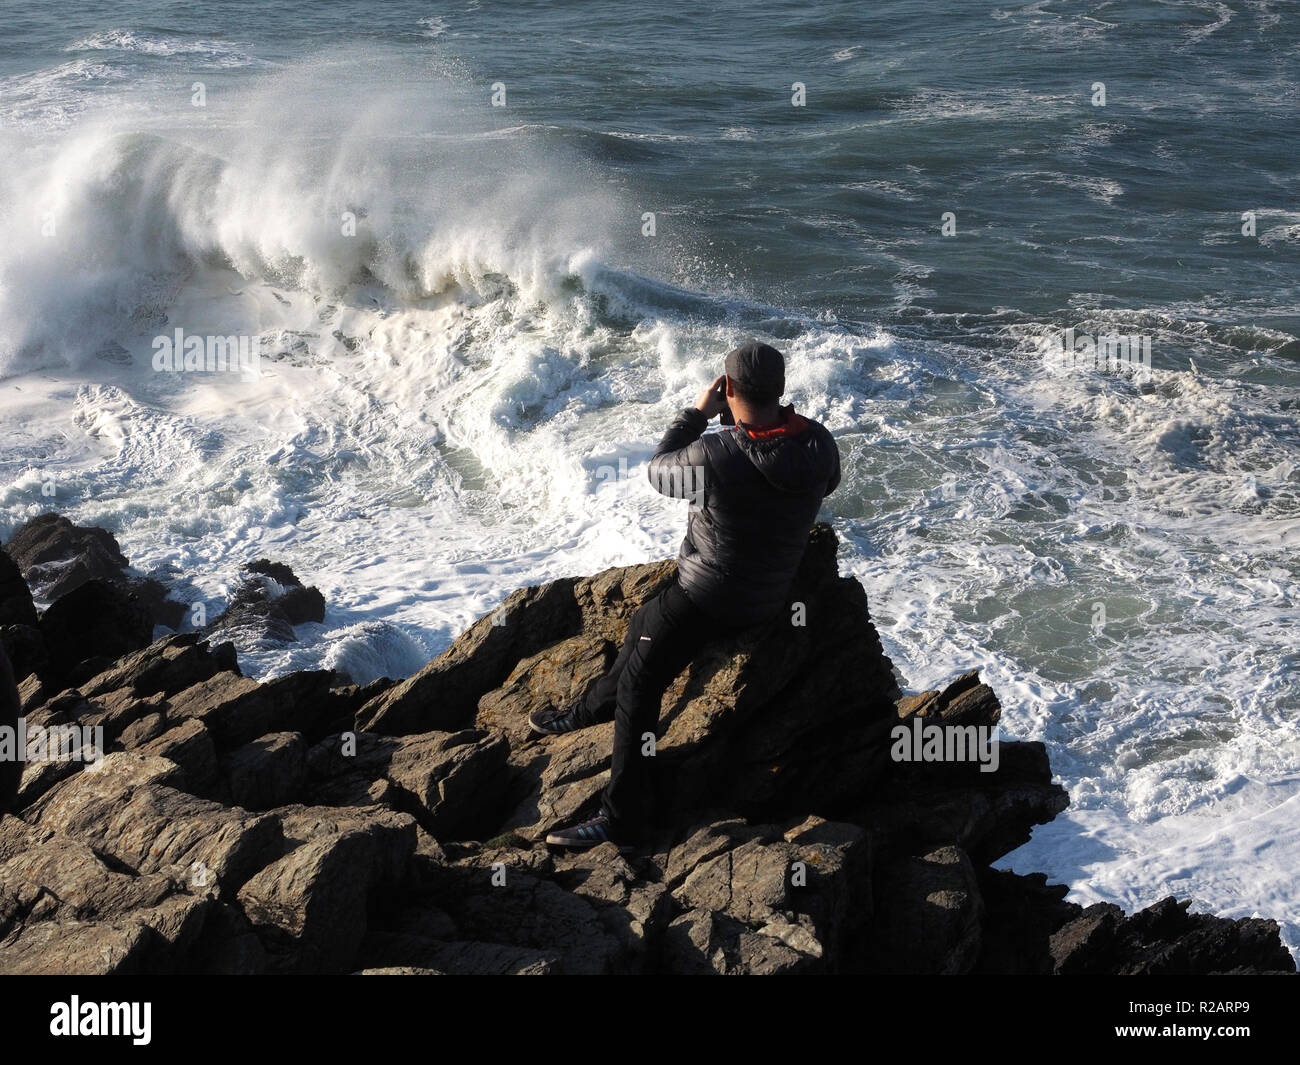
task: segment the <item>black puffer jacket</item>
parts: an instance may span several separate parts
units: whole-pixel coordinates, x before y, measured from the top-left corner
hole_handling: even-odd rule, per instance
[[[710,615],[733,622],[754,623],[769,620],[782,609],[822,501],[840,482],[840,460],[837,445],[825,427],[784,407],[781,427],[761,433],[734,426],[702,436],[709,420],[696,408],[683,409],[666,433],[648,467],[651,484],[663,494],[692,501],[687,531],[678,559],[679,580],[688,597]]]

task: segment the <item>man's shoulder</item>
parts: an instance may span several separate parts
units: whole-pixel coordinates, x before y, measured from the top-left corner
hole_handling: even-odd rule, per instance
[[[740,439],[741,431],[739,427],[734,426],[722,426],[712,431],[705,432],[699,439],[713,454],[738,453],[740,449]]]
[[[702,450],[705,464],[716,469],[722,469],[739,460],[745,461],[743,448],[739,438],[739,430],[732,425],[723,427],[705,432],[696,443]]]
[[[820,440],[828,442],[833,446],[836,446],[834,436],[828,428],[822,423],[812,418],[805,417],[804,419],[807,424],[806,432],[814,435]]]
[[[815,432],[821,434],[830,435],[830,431],[825,426],[822,422],[808,415],[798,413],[797,417],[805,426],[805,431]]]

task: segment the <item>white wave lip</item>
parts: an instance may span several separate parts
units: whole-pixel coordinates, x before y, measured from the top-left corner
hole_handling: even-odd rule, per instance
[[[156,57],[182,56],[190,59],[199,58],[217,67],[239,67],[251,65],[255,60],[243,47],[225,42],[141,33],[123,29],[113,29],[89,35],[67,46],[68,52],[93,51],[132,53]]]
[[[107,120],[81,125],[53,145],[3,144],[14,163],[0,180],[0,213],[13,223],[14,238],[0,255],[0,374],[55,361],[77,362],[164,315],[180,286],[205,266],[228,268],[245,279],[336,299],[354,286],[374,284],[398,300],[422,300],[455,291],[489,295],[506,278],[525,302],[552,298],[582,262],[593,262],[616,209],[604,194],[574,188],[552,159],[516,139],[496,140],[457,128],[461,102],[447,84],[424,82],[401,94],[358,96],[345,76],[345,70],[323,68],[276,80],[246,93],[235,121],[225,126],[160,121],[142,129],[123,129]]]

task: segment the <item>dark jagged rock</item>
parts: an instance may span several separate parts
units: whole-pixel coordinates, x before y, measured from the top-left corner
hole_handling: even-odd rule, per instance
[[[1000,740],[997,769],[989,773],[978,761],[894,762],[880,787],[852,810],[851,821],[872,824],[882,847],[917,854],[930,847],[953,844],[965,851],[978,866],[986,866],[1029,840],[1033,826],[1049,822],[1068,805],[1068,794],[1054,783],[1044,745]],[[961,675],[943,689],[903,697],[895,703],[896,724],[911,727],[915,720],[967,730],[982,728],[992,731],[1002,713],[996,695],[973,672]]]
[[[583,620],[574,597],[575,580],[565,579],[536,588],[521,589],[511,593],[496,611],[480,619],[447,649],[416,674],[376,696],[356,712],[356,728],[391,735],[432,730],[455,731],[472,723],[478,700],[502,682],[519,660],[579,631]]]
[[[75,721],[83,726],[103,727],[106,745],[118,742],[123,732],[142,717],[165,709],[166,703],[161,694],[139,697],[129,688],[120,688],[97,695],[92,699],[78,698],[81,694],[80,689],[69,689],[48,702],[43,710],[53,707],[63,706],[68,721]]]
[[[218,743],[224,748],[236,747],[272,730],[277,708],[261,684],[254,680],[232,672],[223,671],[190,686],[172,696],[168,701],[167,717],[170,723],[188,719],[201,722],[209,728]]]
[[[0,549],[0,626],[16,625],[33,626],[37,625],[37,614],[29,588],[18,565],[6,551]]]
[[[129,564],[116,539],[108,532],[97,527],[80,527],[57,513],[47,513],[32,519],[16,531],[5,549],[20,569],[29,585],[35,588],[40,598],[50,603],[92,579],[121,580]]]
[[[576,699],[611,662],[633,611],[674,576],[673,562],[626,567],[516,591],[411,679],[358,687],[332,671],[303,671],[260,682],[241,675],[233,647],[181,633],[142,647],[112,645],[122,634],[91,630],[80,644],[46,625],[74,595],[127,595],[109,576],[88,576],[32,627],[16,585],[18,621],[0,628],[6,647],[37,633],[27,661],[51,658],[20,677],[9,698],[31,725],[100,727],[109,755],[92,767],[64,760],[27,765],[12,816],[0,818],[0,972],[137,973],[1099,973],[1295,972],[1274,922],[1194,915],[1172,898],[1131,916],[1112,906],[1065,903],[1065,887],[990,868],[1067,805],[1041,744],[1001,742],[996,772],[971,761],[894,761],[893,728],[993,729],[1002,714],[996,694],[971,671],[932,691],[903,695],[875,630],[861,585],[837,574],[835,536],[822,525],[813,530],[786,616],[704,650],[665,695],[656,753],[659,823],[643,852],[624,858],[610,844],[580,854],[554,852],[539,841],[543,828],[594,809],[608,775],[612,724],[541,741],[527,726],[530,711]],[[320,616],[322,605],[283,565],[262,560],[248,567],[250,594],[235,605],[261,634]],[[45,567],[80,549],[84,568],[118,566],[112,541],[47,519],[23,530],[21,556]],[[238,631],[235,615],[216,629]]]
[[[329,670],[311,670],[286,674],[265,682],[263,686],[273,704],[281,709],[274,717],[275,731],[300,731],[310,744],[327,735],[350,727],[358,704],[363,696],[342,674]]]
[[[904,855],[880,863],[876,881],[880,901],[875,928],[860,962],[865,971],[912,974],[931,973],[954,975],[972,971],[982,946],[983,905],[971,860],[958,846],[945,846],[920,856]]]
[[[266,866],[239,890],[239,904],[251,927],[265,946],[271,972],[340,972],[349,969],[366,932],[367,910],[373,899],[398,888],[416,844],[416,825],[410,817],[385,811],[344,811],[298,806],[277,811],[288,849],[282,857]]]
[[[287,565],[260,559],[243,566],[244,575],[226,609],[207,628],[207,634],[233,639],[243,645],[269,645],[297,642],[294,625],[325,620],[324,596],[314,587],[306,587]]]
[[[283,587],[301,586],[301,582],[287,564],[274,562],[268,559],[259,559],[248,563],[242,567],[245,572],[271,578],[275,582]]]
[[[375,844],[375,855],[364,871],[369,887],[380,897],[393,895],[405,886],[411,858],[420,845],[421,833],[414,819],[408,815],[376,807],[348,808],[296,804],[278,808],[273,812],[280,822],[287,847],[295,847],[315,839],[358,833],[366,835]]]
[[[50,673],[64,683],[74,683],[99,671],[98,667],[150,644],[153,626],[147,610],[134,594],[123,587],[95,577],[82,583],[56,600],[41,617],[40,628],[49,655]]]
[[[1051,974],[1054,968],[1050,945],[1052,935],[1081,912],[1080,906],[1063,901],[1069,890],[1065,885],[1049,884],[1043,874],[1018,875],[1004,870],[985,868],[978,871],[979,889],[984,905],[982,952],[974,971],[984,973]]]
[[[871,913],[871,876],[867,833],[856,827],[813,819],[783,834],[740,827],[721,833],[712,825],[703,830],[708,842],[726,841],[729,848],[713,855],[701,854],[685,873],[668,872],[673,899],[685,912],[670,923],[665,945],[675,960],[673,970],[729,972],[838,972],[850,964],[854,938]],[[681,846],[688,849],[701,845],[691,836]]]
[[[311,742],[343,723],[349,723],[355,700],[350,692],[337,688],[343,678],[331,671],[313,671],[291,674],[261,683],[229,670],[223,669],[168,697],[168,721],[175,722],[190,718],[202,721],[210,730],[220,750],[229,751],[270,733],[286,731],[301,732]]]
[[[81,693],[92,698],[106,692],[128,688],[141,697],[159,694],[170,697],[221,672],[239,673],[233,646],[228,643],[212,647],[196,633],[185,633],[166,637],[119,661],[110,669],[80,684]]]
[[[183,622],[185,605],[168,598],[165,586],[156,579],[129,573],[129,562],[113,535],[101,528],[77,526],[61,514],[47,513],[30,520],[13,535],[6,549],[35,595],[50,604],[92,580],[101,580],[129,592],[146,611],[152,623],[177,628]]]
[[[377,801],[415,815],[425,829],[439,838],[464,838],[467,834],[499,823],[506,783],[507,745],[502,738],[485,731],[465,730],[455,733],[430,732],[401,738],[364,733],[328,737],[309,751],[310,794],[319,802],[354,805]],[[378,780],[387,784],[380,799],[369,797],[369,790]]]
[[[184,789],[197,794],[206,794],[217,776],[218,767],[216,749],[211,735],[201,721],[190,719],[162,733],[138,748],[136,752],[144,756],[164,758],[176,764],[182,770]]]
[[[147,712],[125,727],[119,737],[119,742],[123,749],[130,751],[136,751],[162,734],[166,729],[165,712],[161,709],[155,712]]]
[[[268,950],[273,972],[339,972],[349,967],[364,936],[368,883],[356,871],[374,866],[374,843],[365,833],[353,832],[308,841],[261,871],[240,890],[239,903]]]
[[[132,577],[126,582],[150,616],[152,623],[173,630],[181,629],[190,613],[186,605],[171,598],[167,586],[153,577]]]
[[[63,833],[91,846],[98,854],[110,856],[138,873],[162,872],[228,898],[282,849],[283,840],[278,820],[200,799],[167,784],[183,784],[182,770],[164,758],[110,754],[94,770],[84,770],[57,785],[24,814],[24,819],[38,828]]]
[[[199,939],[189,956],[184,971],[197,974],[246,975],[261,975],[269,968],[267,952],[251,923],[237,905],[216,901],[210,909]]]
[[[324,597],[317,588],[303,585],[290,568],[284,564],[262,559],[246,564],[244,568],[247,572],[269,577],[284,590],[275,601],[275,607],[284,614],[291,624],[296,625],[311,622],[323,622],[325,614]]]
[[[88,845],[63,833],[42,831],[12,819],[0,826],[0,883],[17,898],[31,901],[18,936],[6,935],[0,926],[0,972],[33,974],[163,972],[174,971],[195,944],[211,899],[186,892],[184,884],[158,872],[138,875],[111,867]]]
[[[1294,971],[1294,961],[1278,940],[1276,922],[1251,918],[1234,921],[1210,915],[1188,913],[1189,903],[1170,897],[1127,917],[1118,906],[1102,903],[1092,905],[1050,937],[1050,947],[1055,972],[1063,974],[1202,974],[1271,971]]]
[[[233,751],[226,761],[225,773],[229,781],[230,798],[234,804],[250,810],[263,810],[293,802],[301,793],[307,778],[306,754],[307,750],[302,734],[297,732],[282,732],[266,735]]]
[[[15,677],[20,682],[33,675],[53,679],[50,670],[49,654],[41,631],[33,625],[15,624],[0,627],[0,646],[9,658]]]

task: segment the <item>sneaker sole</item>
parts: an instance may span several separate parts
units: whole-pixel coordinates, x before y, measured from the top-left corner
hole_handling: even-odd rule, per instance
[[[588,849],[599,845],[605,841],[577,839],[556,834],[548,834],[545,839],[546,845],[562,846],[566,847]]]
[[[553,846],[561,846],[576,849],[590,849],[609,841],[599,841],[577,840],[551,833],[545,837],[545,844]],[[615,844],[620,855],[634,854],[637,848],[631,845],[623,845]]]

